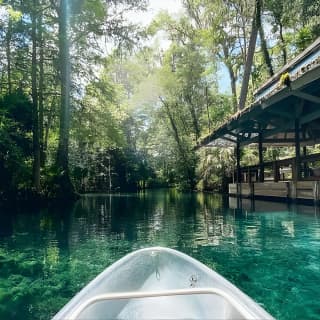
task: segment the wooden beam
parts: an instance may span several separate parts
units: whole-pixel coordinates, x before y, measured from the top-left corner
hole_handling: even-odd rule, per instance
[[[293,91],[292,94],[297,97],[301,98],[305,100],[310,101],[317,104],[320,104],[320,97],[316,96],[314,96],[310,94],[304,92],[298,91]]]
[[[220,138],[228,141],[229,141],[233,143],[237,143],[237,140],[234,140],[230,138],[223,136]]]
[[[261,103],[261,106],[262,110],[263,110],[280,101],[290,96],[291,94],[291,90],[290,92],[289,88],[283,88],[281,91],[277,92],[266,100]]]
[[[260,94],[266,90],[268,88],[274,83],[278,82],[281,75],[291,69],[299,65],[304,59],[312,53],[318,51],[320,46],[320,38],[318,38],[318,39],[301,53],[283,67],[271,78],[259,88],[258,89],[255,93],[255,95]]]
[[[289,132],[289,129],[290,131],[293,124],[290,122],[286,122],[288,123],[284,126],[279,128],[279,127],[274,129],[266,130],[263,131],[263,135],[266,137],[271,136],[278,133],[285,132]],[[257,140],[259,139],[255,138],[255,142],[259,141]]]
[[[318,96],[301,91],[303,87],[304,89],[311,85],[314,86],[311,82],[320,80],[319,79],[320,66],[318,65],[297,78],[292,80],[291,88],[283,88],[276,92],[271,96],[262,101],[256,102],[252,109],[250,108],[235,116],[229,123],[224,125],[200,142],[199,147],[204,145],[224,135],[229,134],[235,138],[239,136],[238,132],[245,132],[251,134],[255,134],[255,128],[251,124],[252,119],[260,124],[273,124],[277,127],[272,131],[265,132],[264,137],[272,135],[277,133],[286,131],[288,127],[293,126],[294,118],[294,112],[284,112],[280,110],[276,110],[274,105],[284,100],[286,100],[285,102],[289,107],[289,103],[286,99],[290,98],[295,99],[294,97],[298,98],[301,102],[308,101],[312,103],[312,107],[315,108],[320,105],[320,97]],[[298,104],[294,109],[296,112],[295,116],[300,118],[300,126],[320,118],[320,110],[309,111],[309,113],[304,114],[303,109]],[[249,138],[240,137],[245,140],[240,144],[248,144],[257,142],[259,138],[250,136]],[[276,116],[280,117],[281,121],[277,121]],[[269,116],[265,114],[270,112]]]
[[[295,95],[300,92],[302,92],[298,90],[300,89],[309,83],[315,80],[319,79],[319,72],[320,67],[319,66],[309,71],[308,72],[292,82],[291,86],[291,90],[288,88],[284,88],[273,95],[269,97],[264,101],[260,104],[262,109],[263,110],[278,102],[287,98],[287,97]],[[314,97],[310,95],[306,95],[303,99],[312,97]]]
[[[300,123],[303,124],[305,124],[312,121],[317,119],[320,118],[320,110],[316,110],[318,111],[313,112],[309,114],[308,114],[300,119]]]
[[[286,127],[288,128],[288,125],[285,127],[267,130],[263,130],[264,137],[270,136],[271,136],[278,133],[293,132],[295,131],[290,129],[286,129]],[[259,136],[256,136],[252,138],[247,140],[242,140],[241,143],[243,146],[246,145],[253,143],[259,143]],[[264,138],[263,143],[284,143],[288,141],[290,139],[266,139]],[[289,142],[294,144],[295,140]]]
[[[276,115],[283,117],[287,119],[291,119],[290,120],[294,119],[294,115],[295,116],[292,112],[285,112],[278,110],[270,109],[270,108],[266,110],[266,112]]]
[[[227,134],[236,138],[238,137],[238,134],[235,133],[231,131],[228,131],[224,134]]]
[[[289,144],[293,144],[295,143],[295,139],[289,139],[283,138],[285,139],[280,139],[274,138],[276,139],[265,139],[263,142],[266,144],[284,144],[288,143]]]
[[[246,128],[242,128],[241,132],[240,130],[239,133],[240,134],[251,134],[255,133],[258,134],[260,132],[259,129],[253,127],[250,127]]]
[[[308,84],[314,81],[319,79],[320,66],[317,66],[311,70],[308,71],[297,79],[295,80],[291,83],[291,87],[293,91],[297,91],[301,88],[305,87]]]

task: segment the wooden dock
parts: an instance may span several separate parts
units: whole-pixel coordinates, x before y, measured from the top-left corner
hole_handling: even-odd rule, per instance
[[[222,140],[229,144],[234,144],[236,160],[233,183],[229,185],[229,194],[246,198],[262,198],[278,200],[303,201],[319,203],[320,154],[307,154],[307,146],[313,146],[320,143],[320,37],[315,42],[277,73],[255,92],[255,101],[244,109],[239,111],[225,123],[200,141],[198,147],[218,147]],[[263,158],[263,149],[270,146],[283,147],[293,146],[295,153],[294,158],[266,162]],[[241,148],[249,145],[258,148],[259,161],[255,166],[241,167]],[[286,84],[281,80],[284,76],[287,80]]]
[[[320,199],[320,195],[319,191],[320,185],[320,181],[300,181],[296,182],[290,181],[282,181],[278,182],[265,182],[237,183],[229,184],[229,196],[239,196],[243,198],[267,199],[276,201],[280,200],[287,201],[302,202],[315,203],[319,203]]]

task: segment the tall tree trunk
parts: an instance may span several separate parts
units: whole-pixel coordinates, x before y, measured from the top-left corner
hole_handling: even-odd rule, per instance
[[[245,7],[245,2],[239,1],[240,11],[239,9],[238,13],[241,18],[241,25],[238,30],[238,39],[244,38],[243,39],[243,44],[242,46],[242,41],[239,41],[239,43],[243,59],[243,61],[245,61],[247,56],[247,19],[246,14],[248,9],[246,5]],[[241,37],[240,28],[242,31],[242,35]]]
[[[261,20],[261,13],[262,9],[261,7],[257,9],[261,12],[257,12],[256,16],[257,26],[259,30],[259,33],[261,45],[261,49],[263,54],[264,60],[268,70],[269,75],[271,78],[274,74],[273,68],[271,60],[267,46],[267,44],[264,31],[263,24]],[[260,6],[262,5],[261,3]]]
[[[33,6],[31,18],[32,20],[32,70],[31,74],[32,78],[32,98],[33,104],[32,112],[33,118],[33,185],[36,190],[40,192],[40,155],[39,132],[39,125],[38,120],[39,122],[38,111],[38,103],[37,80],[37,22],[36,11],[38,7],[37,0],[33,0]]]
[[[194,188],[194,177],[193,170],[190,166],[188,162],[188,155],[182,140],[180,137],[178,129],[169,105],[168,103],[161,98],[160,99],[164,106],[172,128],[174,134],[174,138],[177,144],[179,152],[181,159],[184,159],[187,172],[187,176],[191,188]]]
[[[227,65],[228,72],[229,72],[232,97],[234,112],[238,111],[237,110],[237,103],[236,80],[236,76],[231,65]]]
[[[51,104],[47,113],[47,121],[45,126],[44,135],[44,143],[43,147],[44,153],[46,153],[48,146],[49,131],[51,127],[53,119],[53,116],[54,110],[56,107],[56,99],[57,98],[53,97],[52,98]]]
[[[211,133],[211,122],[209,108],[209,101],[208,92],[208,88],[206,85],[205,90],[206,103],[206,107],[208,122],[208,133]]]
[[[5,91],[6,93],[5,85],[4,87],[5,80],[6,74],[5,76],[5,71],[2,71],[1,73],[0,88],[0,94],[4,93]]]
[[[244,73],[241,90],[240,94],[239,105],[239,110],[242,110],[245,106],[247,97],[249,82],[253,60],[256,43],[259,26],[258,23],[260,21],[261,11],[261,0],[256,0],[255,13],[254,17],[253,18],[252,27],[247,54],[247,57],[245,66]]]
[[[192,99],[190,95],[188,94],[187,93],[186,98],[188,107],[192,120],[194,131],[195,136],[196,138],[196,142],[200,137],[200,130],[199,125],[195,108],[194,104],[192,103]]]
[[[69,140],[70,106],[70,59],[69,52],[68,29],[68,0],[60,0],[59,23],[59,41],[60,63],[61,91],[60,121],[59,143],[58,147],[57,158],[57,164],[63,171],[68,172],[68,146]]]
[[[283,65],[286,65],[287,63],[287,53],[285,40],[283,34],[283,26],[281,22],[279,22],[279,31],[281,43],[281,47],[283,59]]]
[[[39,17],[39,24],[38,22],[39,32],[39,90],[38,94],[39,100],[39,132],[40,154],[40,163],[41,167],[44,167],[45,163],[45,159],[44,140],[44,97],[43,93],[44,89],[44,42],[43,35],[42,16],[42,12]]]
[[[235,113],[237,110],[237,93],[236,82],[237,78],[232,66],[233,65],[226,61],[230,60],[229,59],[229,49],[226,44],[223,44],[223,50],[226,63],[225,64],[228,70],[229,75],[230,79],[230,83],[232,95],[233,107]]]
[[[70,116],[70,85],[71,79],[70,74],[71,70],[70,65],[69,44],[68,33],[68,18],[69,13],[68,0],[60,0],[59,17],[59,42],[60,64],[61,90],[60,122],[59,141],[57,153],[57,159],[56,163],[59,170],[59,177],[57,182],[60,187],[57,196],[59,198],[68,198],[74,195],[74,188],[70,179],[68,166],[69,150],[69,138]]]
[[[7,77],[8,87],[7,85],[8,90],[8,94],[11,94],[12,92],[11,72],[11,46],[12,28],[12,22],[10,17],[9,16],[8,29],[6,35],[5,41],[6,45],[6,51],[7,69]]]
[[[260,20],[259,34],[261,43],[261,49],[263,54],[264,60],[268,70],[269,75],[271,78],[274,74],[273,68],[271,60],[267,46],[267,42],[266,41],[264,32],[263,25]]]
[[[168,103],[162,99],[161,100],[166,110],[166,112],[170,121],[171,126],[173,131],[175,140],[178,146],[178,149],[181,155],[183,156],[184,154],[184,150],[183,145],[178,132],[178,129],[175,122],[172,114]]]

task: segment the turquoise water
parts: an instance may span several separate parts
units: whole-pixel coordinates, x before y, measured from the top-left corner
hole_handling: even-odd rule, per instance
[[[0,212],[0,319],[49,319],[77,292],[89,281],[109,265],[127,253],[139,248],[157,245],[171,247],[186,253],[199,260],[220,273],[259,303],[277,319],[320,319],[319,293],[320,277],[320,223],[318,211],[315,207],[289,207],[284,204],[277,204],[268,202],[242,203],[242,209],[237,208],[235,200],[225,201],[219,195],[189,194],[180,194],[173,191],[158,191],[140,194],[105,196],[85,196],[73,206],[58,208],[50,208],[40,211],[20,210],[20,212]]]

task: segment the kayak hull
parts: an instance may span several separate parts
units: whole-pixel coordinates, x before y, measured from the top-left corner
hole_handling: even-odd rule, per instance
[[[250,298],[221,276],[198,261],[182,253],[172,249],[157,247],[138,250],[124,257],[106,269],[75,296],[53,319],[140,319],[202,319],[274,319],[268,313]]]

